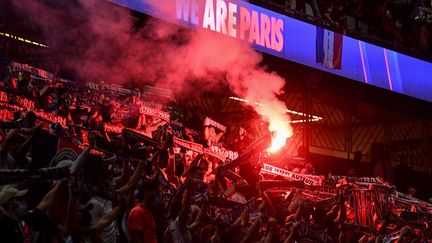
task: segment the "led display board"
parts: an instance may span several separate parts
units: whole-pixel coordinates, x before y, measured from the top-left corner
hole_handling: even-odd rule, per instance
[[[432,64],[428,62],[381,47],[327,30],[240,0],[108,0],[115,3],[133,10],[190,28],[203,28],[250,43],[256,50],[351,79],[432,102]]]

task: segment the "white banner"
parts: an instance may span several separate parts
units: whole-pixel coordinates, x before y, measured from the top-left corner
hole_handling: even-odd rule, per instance
[[[223,132],[227,131],[226,130],[226,126],[223,125],[215,121],[208,117],[206,117],[204,123],[205,126],[212,126],[218,129]]]
[[[221,154],[225,159],[223,160],[228,160],[230,161],[235,159],[238,158],[239,154],[236,152],[228,150],[223,147],[216,146],[212,145],[213,146],[210,146],[211,151],[213,151],[215,153]]]
[[[140,109],[140,113],[146,115],[152,116],[158,118],[167,122],[170,122],[170,114],[167,112],[157,109],[145,105],[141,105]]]
[[[189,150],[191,150],[200,154],[203,154],[203,145],[195,143],[188,141],[175,137],[173,138],[173,142],[179,146],[183,147]]]
[[[11,72],[26,72],[31,73],[37,75],[42,78],[49,80],[51,80],[50,82],[54,81],[54,74],[51,73],[41,69],[30,66],[30,65],[18,63],[16,62],[11,62],[10,64],[10,68]],[[64,79],[56,78],[55,82],[56,81],[64,83],[75,83],[72,81]]]
[[[319,181],[319,176],[306,175],[302,174],[294,173],[287,170],[283,169],[267,164],[264,163],[263,167],[261,170],[261,172],[282,176],[288,179],[299,181],[303,181],[306,185],[318,185]]]

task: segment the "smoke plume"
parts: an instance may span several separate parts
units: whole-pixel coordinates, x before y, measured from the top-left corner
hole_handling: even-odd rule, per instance
[[[195,91],[195,86],[201,89],[217,87],[221,80],[227,83],[237,95],[248,100],[257,112],[270,123],[270,131],[277,131],[280,146],[285,144],[285,139],[293,134],[289,122],[289,117],[286,113],[286,105],[276,97],[281,93],[285,83],[284,79],[260,66],[263,57],[244,42],[200,29],[186,31],[182,28],[153,19],[148,20],[144,28],[136,25],[137,20],[125,9],[103,0],[77,0],[71,1],[23,0],[13,2],[17,12],[23,13],[23,18],[30,20],[39,28],[48,44],[61,58],[63,64],[77,73],[80,80],[89,81],[101,81],[123,83],[130,81],[153,84],[158,87],[170,87],[177,95]],[[174,16],[172,6],[161,4],[154,8],[160,14]],[[166,2],[158,0],[158,4]]]

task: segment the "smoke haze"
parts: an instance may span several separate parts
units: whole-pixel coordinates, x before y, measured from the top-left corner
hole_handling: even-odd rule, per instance
[[[150,19],[143,28],[136,28],[135,20],[127,10],[105,1],[97,0],[83,0],[67,1],[59,6],[58,1],[38,0],[12,1],[16,9],[39,27],[48,44],[62,59],[66,67],[75,71],[81,81],[102,81],[120,83],[131,81],[153,84],[157,87],[167,87],[173,90],[177,96],[194,92],[194,87],[199,87],[200,90],[217,87],[221,80],[228,83],[231,88],[237,95],[260,104],[250,103],[258,113],[270,122],[270,130],[283,130],[287,137],[292,135],[285,104],[277,99],[285,84],[284,79],[274,73],[268,72],[260,66],[262,59],[261,55],[254,51],[247,43],[202,29],[187,31],[155,19]],[[161,4],[154,8],[161,14],[169,14],[174,17],[172,6]],[[165,3],[165,1],[150,0],[150,3]]]

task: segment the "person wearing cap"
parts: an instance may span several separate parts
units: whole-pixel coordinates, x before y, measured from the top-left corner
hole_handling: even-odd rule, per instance
[[[24,197],[28,190],[19,190],[11,186],[5,186],[0,192],[0,234],[2,242],[29,242],[31,239],[31,235],[30,228],[21,218],[26,210],[26,206],[19,199]]]

